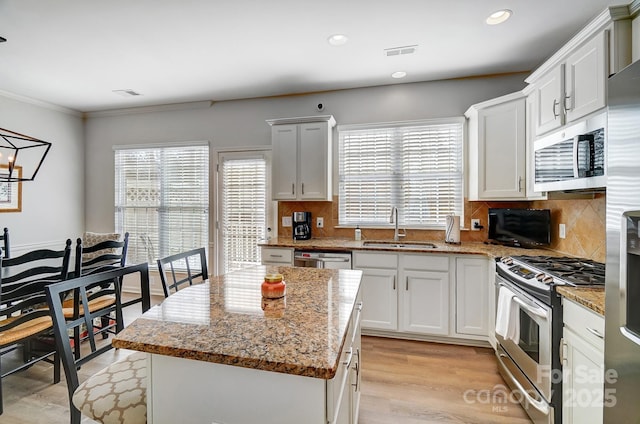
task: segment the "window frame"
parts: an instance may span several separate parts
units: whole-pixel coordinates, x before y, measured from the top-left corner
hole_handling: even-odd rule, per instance
[[[337,162],[336,171],[337,175],[339,220],[338,227],[345,228],[353,228],[357,226],[361,228],[391,228],[395,226],[389,222],[391,209],[382,213],[379,222],[368,222],[344,221],[343,210],[343,188],[344,176],[342,171],[343,161],[343,133],[350,131],[372,131],[388,129],[408,129],[412,127],[424,127],[440,125],[457,125],[459,133],[459,143],[456,147],[459,153],[457,163],[458,186],[457,190],[459,194],[456,200],[457,205],[452,206],[453,212],[447,215],[458,215],[463,222],[466,188],[467,125],[463,116],[417,120],[356,124],[345,124],[337,126]],[[441,222],[434,224],[420,224],[413,222],[406,222],[402,208],[398,205],[398,213],[400,224],[403,228],[426,230],[441,230],[446,226],[445,215],[441,216]],[[387,180],[392,184],[397,184],[392,190],[392,206],[396,206],[396,202],[404,196],[401,189],[402,173]],[[397,164],[393,166],[396,171],[402,166]]]
[[[184,142],[155,143],[124,145],[113,145],[114,175],[114,228],[120,232],[129,231],[124,222],[118,215],[123,213],[119,210],[127,207],[119,203],[118,195],[119,191],[118,183],[119,179],[116,158],[117,152],[137,150],[149,151],[179,148],[193,148],[202,147],[206,148],[206,156],[205,160],[206,166],[206,197],[201,205],[206,216],[202,236],[204,246],[185,246],[180,250],[187,250],[191,248],[204,247],[209,257],[210,222],[211,218],[210,204],[211,200],[211,149],[208,141],[188,141]],[[150,253],[144,246],[145,242],[138,240],[139,234],[131,234],[129,241],[129,252],[132,252],[139,242],[147,251],[146,260],[152,268],[157,258],[180,252],[172,250],[163,244],[170,243],[165,238],[167,234],[163,234],[160,217],[158,219],[157,240],[156,245],[152,245],[151,251],[156,254],[154,258],[149,257]],[[161,211],[172,209],[167,204],[167,193],[160,193],[161,204],[154,206],[129,206],[129,208],[156,208]],[[160,173],[157,178],[161,183],[166,182],[165,174]],[[163,246],[168,248],[168,251],[163,251]],[[144,258],[136,257],[137,262]],[[132,256],[128,254],[128,259]]]

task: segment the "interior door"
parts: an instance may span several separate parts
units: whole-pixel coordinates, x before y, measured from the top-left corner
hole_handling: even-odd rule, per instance
[[[218,156],[217,177],[218,181],[217,190],[216,248],[218,260],[216,264],[216,274],[226,273],[261,263],[261,250],[257,244],[270,236],[273,211],[270,189],[270,150],[251,150],[238,152],[220,152]]]

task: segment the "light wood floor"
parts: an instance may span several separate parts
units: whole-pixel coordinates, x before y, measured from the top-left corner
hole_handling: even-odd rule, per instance
[[[362,337],[362,391],[359,424],[475,423],[487,423],[531,424],[521,405],[505,402],[503,381],[497,370],[493,349],[371,337]]]
[[[370,337],[363,337],[362,358],[362,393],[359,424],[470,423],[530,423],[520,405],[487,403],[496,392],[501,390],[498,385],[504,384],[497,371],[493,353],[490,349]],[[39,363],[29,369],[5,378],[3,382],[4,414],[0,416],[0,423],[5,424],[65,424],[69,423],[68,400],[64,375],[60,384],[52,385],[52,365]],[[80,380],[130,352],[113,350],[81,367]],[[184,424],[198,424],[185,420]],[[82,423],[92,423],[86,418]]]

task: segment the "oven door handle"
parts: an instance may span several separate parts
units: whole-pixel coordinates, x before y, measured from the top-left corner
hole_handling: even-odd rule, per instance
[[[539,307],[531,305],[525,302],[516,296],[512,298],[516,303],[532,314],[545,319],[549,319],[545,310]]]
[[[530,394],[513,375],[505,365],[503,369],[508,375],[510,379],[514,384],[521,395],[525,397],[529,403],[531,405],[546,416],[549,416],[549,406],[544,400],[540,401],[533,398]],[[499,353],[499,358],[506,357],[504,353]]]

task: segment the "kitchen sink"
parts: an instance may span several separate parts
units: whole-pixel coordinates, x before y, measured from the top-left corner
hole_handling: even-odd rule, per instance
[[[365,241],[362,246],[369,247],[392,248],[417,249],[433,249],[438,247],[435,244],[431,243],[401,243],[395,242],[373,241]]]

